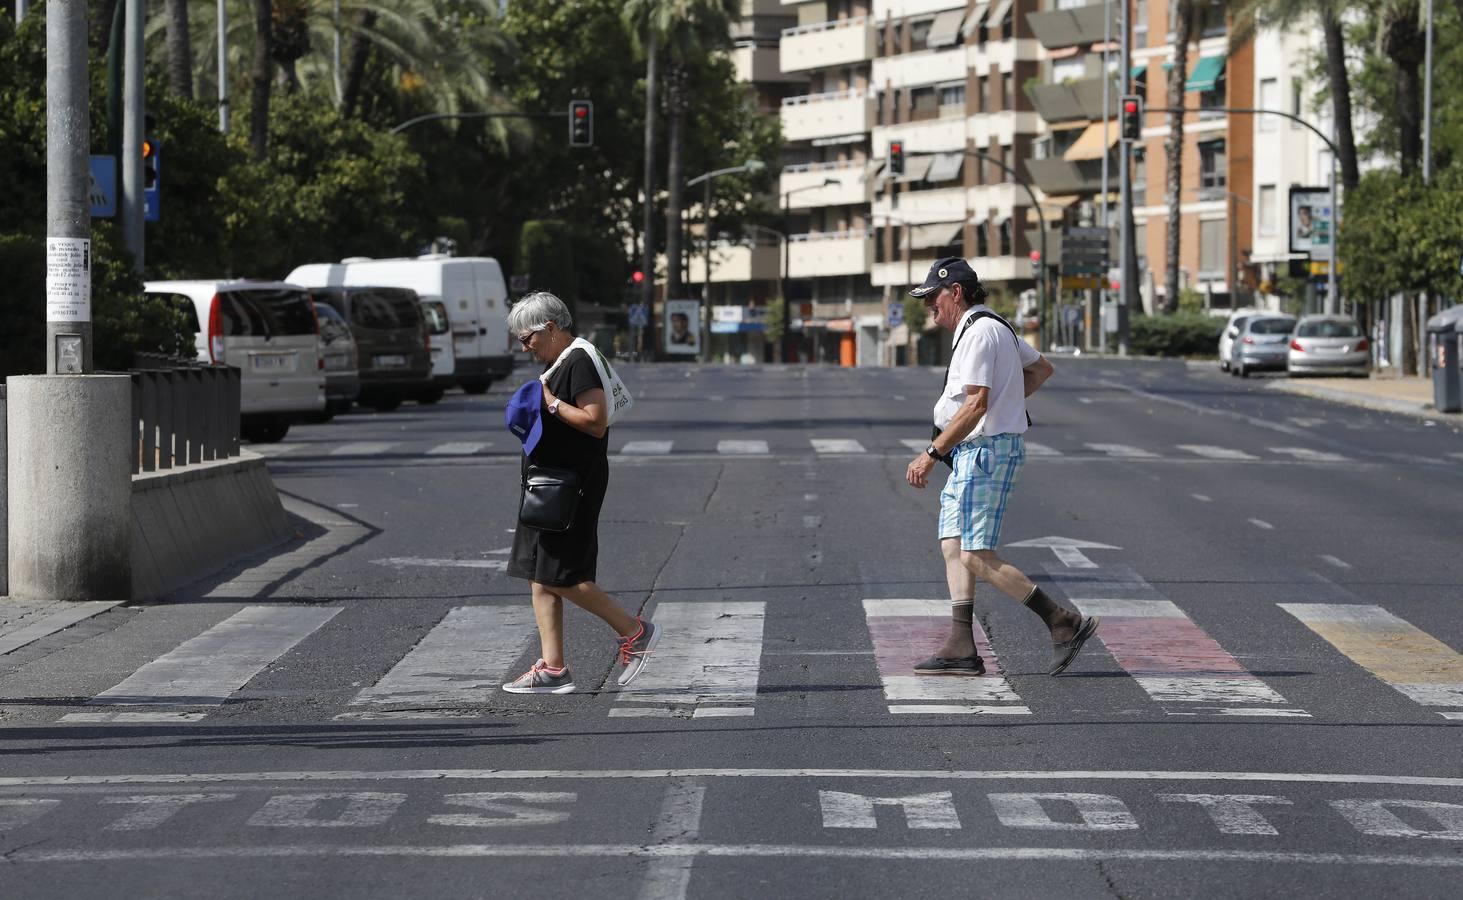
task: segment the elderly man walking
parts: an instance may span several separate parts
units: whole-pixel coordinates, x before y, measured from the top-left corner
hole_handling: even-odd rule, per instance
[[[974,582],[980,578],[1029,608],[1043,619],[1053,643],[1053,662],[1048,674],[1057,675],[1070,665],[1099,624],[1095,618],[1080,616],[1056,604],[1022,572],[996,554],[1005,508],[1026,456],[1023,435],[1029,424],[1024,400],[1049,378],[1054,370],[1044,356],[1016,336],[1013,328],[984,304],[987,294],[974,271],[959,257],[936,261],[924,282],[909,293],[921,299],[937,324],[955,334],[951,363],[933,411],[935,431],[931,444],[907,465],[906,480],[912,486],[923,490],[937,461],[953,468],[940,497],[939,537],[952,603],[951,633],[942,647],[914,668],[918,675],[981,675],[985,671],[973,641]]]

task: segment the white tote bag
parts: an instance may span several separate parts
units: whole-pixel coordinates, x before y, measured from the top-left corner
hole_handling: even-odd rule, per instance
[[[602,383],[609,403],[608,424],[612,425],[633,409],[634,401],[627,387],[614,371],[609,362],[593,344],[581,337],[577,337],[540,378],[540,381],[546,383],[548,378],[559,366],[571,351],[577,348],[584,350],[595,367]]]

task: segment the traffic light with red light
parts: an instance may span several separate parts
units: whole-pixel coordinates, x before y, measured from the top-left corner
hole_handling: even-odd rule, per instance
[[[889,174],[896,177],[905,175],[905,160],[902,140],[891,140],[888,146]]]
[[[574,147],[589,147],[593,145],[593,105],[591,101],[585,100],[572,100],[569,106],[569,146]]]
[[[1140,141],[1143,124],[1143,99],[1137,95],[1124,95],[1120,102],[1122,140],[1127,143]]]

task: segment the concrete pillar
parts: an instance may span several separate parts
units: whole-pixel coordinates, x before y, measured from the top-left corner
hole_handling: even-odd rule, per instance
[[[9,560],[10,597],[19,600],[84,601],[130,599],[131,574],[131,385],[128,376],[16,376],[8,380]]]

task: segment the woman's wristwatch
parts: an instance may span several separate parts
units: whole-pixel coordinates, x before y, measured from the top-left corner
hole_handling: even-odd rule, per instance
[[[561,398],[556,398],[547,406],[547,410],[550,415],[556,416],[561,402]]]

